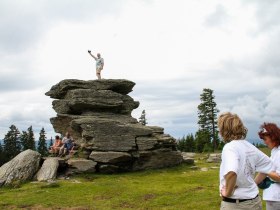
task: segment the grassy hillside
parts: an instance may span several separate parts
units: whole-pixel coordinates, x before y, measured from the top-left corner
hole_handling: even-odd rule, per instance
[[[193,169],[188,165],[181,165],[177,167],[166,169],[114,175],[97,175],[89,174],[72,177],[68,180],[59,180],[55,183],[50,184],[46,183],[27,183],[15,188],[4,188],[0,189],[0,209],[74,209],[78,210],[97,209],[157,209],[176,210],[180,209],[199,210],[219,210],[220,200],[218,189],[218,182],[219,164],[205,162],[206,154],[201,154],[196,156],[196,166],[201,168],[207,167],[209,171],[202,171],[199,169]]]

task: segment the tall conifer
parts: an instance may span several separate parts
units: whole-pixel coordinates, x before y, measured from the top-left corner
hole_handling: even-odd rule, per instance
[[[39,138],[37,151],[43,156],[47,156],[48,154],[48,150],[46,140],[46,134],[44,128],[42,128],[39,135]]]
[[[32,127],[33,126],[30,126],[27,131],[27,149],[35,150],[36,149],[35,144],[35,140],[34,133]]]
[[[202,141],[206,144],[209,142],[213,143],[212,144],[213,150],[217,149],[219,143],[217,127],[217,113],[220,111],[217,109],[217,105],[215,101],[214,102],[215,97],[213,94],[213,90],[205,88],[204,87],[203,92],[200,96],[201,103],[198,106],[198,118],[199,132],[195,135],[205,138],[207,138]]]
[[[26,151],[25,150],[29,149],[28,140],[28,135],[26,131],[25,132],[24,130],[20,136],[20,140],[22,148],[22,151]]]
[[[7,160],[11,160],[13,158],[18,154],[20,153],[21,149],[21,145],[19,136],[20,134],[19,130],[17,129],[15,125],[11,125],[10,128],[10,129],[6,135],[5,134],[4,141],[4,152],[7,159]]]

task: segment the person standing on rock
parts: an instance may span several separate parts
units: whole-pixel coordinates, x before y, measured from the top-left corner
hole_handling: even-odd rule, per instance
[[[104,59],[102,58],[100,53],[97,53],[97,57],[96,57],[92,54],[90,50],[88,50],[88,53],[95,59],[96,63],[96,75],[98,79],[101,79],[101,70],[103,70],[104,64]]]
[[[226,210],[262,210],[262,202],[259,193],[258,187],[254,180],[256,171],[257,172],[268,174],[274,169],[272,162],[269,157],[262,152],[249,142],[245,140],[247,133],[247,129],[237,114],[233,114],[229,112],[220,115],[218,119],[218,124],[219,132],[223,139],[226,143],[222,151],[222,160],[220,168],[220,194],[222,198],[221,209]],[[265,177],[259,180],[261,182]]]

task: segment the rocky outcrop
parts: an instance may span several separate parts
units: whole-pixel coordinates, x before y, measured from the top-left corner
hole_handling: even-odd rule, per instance
[[[45,94],[55,99],[52,106],[58,115],[50,120],[54,128],[57,133],[65,134],[68,130],[79,145],[79,153],[75,156],[84,158],[97,164],[95,168],[97,172],[111,173],[115,172],[128,171],[143,170],[147,168],[158,168],[172,166],[182,162],[182,157],[176,149],[176,140],[168,134],[164,134],[164,129],[156,126],[144,126],[138,123],[136,119],[131,116],[131,111],[139,106],[139,102],[135,101],[128,94],[136,84],[127,80],[111,80],[103,79],[99,80],[84,81],[80,80],[64,80],[55,85]],[[70,165],[74,166],[70,159]],[[78,163],[74,165],[78,169]]]
[[[5,185],[13,184],[13,182],[23,182],[29,180],[31,180],[36,172],[38,171],[40,162],[41,156],[38,152],[33,151],[29,149],[22,152],[10,161],[0,167],[0,186]]]

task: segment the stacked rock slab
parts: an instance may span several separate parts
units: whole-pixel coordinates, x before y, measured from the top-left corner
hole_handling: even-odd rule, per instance
[[[64,135],[68,130],[80,147],[77,157],[88,159],[96,163],[96,172],[109,173],[159,168],[176,165],[182,162],[182,156],[176,149],[176,140],[168,134],[164,134],[164,129],[156,126],[144,126],[138,123],[136,119],[131,116],[131,112],[139,106],[139,102],[133,100],[128,94],[136,84],[131,81],[119,79],[108,79],[84,81],[80,80],[68,79],[60,82],[52,87],[45,95],[55,99],[52,104],[54,109],[57,113],[56,117],[50,119],[51,122],[56,132]]]

